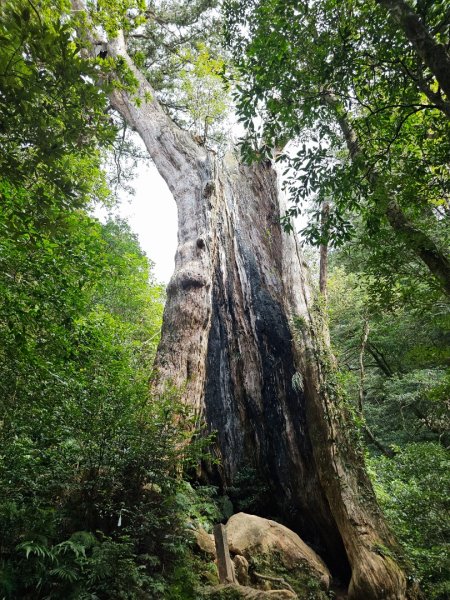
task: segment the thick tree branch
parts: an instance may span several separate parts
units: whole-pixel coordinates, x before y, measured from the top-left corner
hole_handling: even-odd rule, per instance
[[[395,198],[386,187],[383,179],[376,170],[371,167],[361,147],[357,134],[351,124],[347,114],[332,91],[328,91],[324,97],[326,102],[334,111],[346,143],[352,161],[360,167],[366,169],[366,176],[373,190],[379,192],[379,196],[384,199],[384,213],[389,223],[393,229],[405,243],[426,265],[430,271],[440,283],[444,291],[450,296],[450,261],[448,255],[442,250],[438,246],[432,238],[412,223],[406,216]]]
[[[392,377],[393,373],[384,356],[371,342],[368,342],[366,348],[369,353],[375,361],[376,365],[388,378]]]
[[[435,108],[444,113],[446,117],[450,118],[450,100],[445,100],[442,96],[440,88],[437,92],[432,90],[430,86],[431,82],[425,77],[423,64],[419,65],[417,72],[412,72],[405,61],[400,59],[399,64],[409,78],[416,82],[419,88],[433,104],[430,108]]]
[[[364,427],[364,432],[368,440],[384,455],[389,458],[393,458],[396,453],[390,448],[381,443],[375,436],[366,423]]]
[[[436,78],[440,86],[449,100],[450,98],[450,57],[444,45],[437,42],[416,13],[404,0],[377,0],[377,3],[387,8],[395,22],[399,25],[417,53]]]
[[[428,98],[434,105],[434,107],[438,109],[446,115],[446,117],[450,119],[450,102],[443,99],[440,93],[433,92],[427,84],[423,79],[418,79],[418,84],[420,89]]]
[[[414,225],[406,216],[396,201],[392,199],[388,204],[386,208],[386,215],[389,222],[392,227],[401,237],[410,248],[419,256],[429,269],[439,281],[446,293],[450,296],[450,260],[428,235]]]
[[[142,139],[150,156],[154,162],[160,174],[164,178],[176,199],[181,195],[192,194],[192,189],[198,188],[202,184],[197,180],[193,186],[193,179],[198,171],[198,161],[206,160],[206,153],[193,139],[189,133],[179,128],[166,113],[157,99],[155,92],[150,84],[141,72],[137,69],[128,53],[125,38],[123,32],[119,31],[116,37],[107,41],[104,45],[108,56],[125,63],[126,67],[133,76],[136,82],[135,90],[131,90],[130,86],[117,86],[110,95],[111,104],[114,109],[118,111],[131,128],[137,131]],[[83,0],[72,0],[72,7],[75,12],[82,12],[86,10]],[[88,41],[93,48],[97,42],[92,32],[86,31],[82,32],[89,37]]]
[[[124,35],[120,31],[116,38],[108,42],[107,46],[108,54],[114,58],[124,60],[137,82],[137,89],[134,95],[123,89],[115,89],[111,95],[111,104],[140,135],[144,142],[148,151],[158,170],[175,196],[186,191],[187,185],[192,192],[192,176],[197,170],[197,161],[207,158],[205,152],[195,143],[190,134],[180,129],[165,112],[156,98],[154,90],[144,76],[135,66],[127,51]]]

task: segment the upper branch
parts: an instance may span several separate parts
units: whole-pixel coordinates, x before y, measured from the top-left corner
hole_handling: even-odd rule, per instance
[[[127,50],[126,42],[123,32],[119,31],[116,37],[107,41],[105,47],[108,55],[118,61],[122,60],[135,81],[135,85],[117,85],[110,94],[111,106],[119,112],[129,126],[138,132],[159,172],[170,188],[176,200],[179,196],[191,192],[195,186],[199,162],[205,160],[206,156],[205,150],[195,143],[191,135],[176,125],[161,106],[151,85],[146,78],[135,65]],[[72,0],[73,9],[79,11],[86,10],[82,0]],[[95,42],[93,34],[88,33],[91,37],[87,40],[91,45]]]
[[[403,0],[377,0],[377,3],[387,8],[396,22],[400,26],[417,53],[436,78],[437,81],[449,100],[450,100],[450,56],[444,45],[436,41],[436,40],[413,9]]]
[[[324,98],[326,104],[331,107],[334,112],[347,146],[350,157],[354,163],[358,163],[360,168],[367,168],[367,178],[372,188],[379,191],[384,199],[384,212],[389,223],[395,232],[404,240],[407,245],[426,265],[439,282],[446,293],[450,296],[450,260],[447,252],[438,247],[435,241],[424,231],[411,222],[402,209],[395,196],[386,186],[382,176],[374,169],[368,167],[368,160],[360,143],[356,132],[345,110],[341,105],[338,99],[332,91],[325,91]]]

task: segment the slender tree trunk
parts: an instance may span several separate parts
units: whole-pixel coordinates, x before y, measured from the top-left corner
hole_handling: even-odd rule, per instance
[[[393,557],[398,549],[379,512],[364,466],[347,430],[349,422],[342,405],[332,392],[333,363],[315,316],[308,278],[295,236],[287,236],[280,227],[280,200],[276,173],[269,164],[242,166],[232,154],[221,161],[193,141],[189,134],[178,129],[160,108],[149,85],[129,59],[122,35],[108,45],[111,56],[122,55],[138,81],[140,102],[123,90],[114,91],[111,102],[143,139],[152,158],[177,202],[179,227],[175,272],[169,285],[161,340],[156,361],[157,375],[154,388],[161,389],[169,381],[184,388],[184,398],[206,422],[211,431],[217,431],[216,445],[221,462],[218,474],[225,489],[243,466],[253,466],[268,485],[269,510],[294,528],[321,553],[334,572],[345,578],[349,564],[351,569],[350,597],[354,600],[403,600],[417,597],[407,586],[407,579]]]
[[[367,351],[370,353],[379,369],[382,371],[385,376],[389,378],[393,376],[393,371],[387,362],[385,357],[381,351],[375,346],[370,341],[367,345]]]
[[[359,390],[358,405],[358,409],[361,415],[363,415],[363,409],[365,393],[365,376],[364,359],[367,342],[370,330],[369,322],[366,317],[364,320],[363,330],[361,338],[359,357],[360,379]]]
[[[328,267],[328,241],[323,241],[320,245],[320,252],[319,275],[319,288],[322,295],[325,301],[327,301],[327,289]],[[321,224],[322,234],[323,236],[327,227],[327,223],[329,212],[329,202],[324,202],[321,212]]]
[[[400,27],[407,38],[419,56],[434,75],[437,81],[449,100],[450,100],[450,56],[444,45],[437,42],[417,14],[405,0],[377,0],[377,3],[387,8],[393,19]]]
[[[386,456],[390,458],[394,457],[395,453],[389,448],[383,445],[375,436],[370,428],[367,424],[364,417],[365,384],[365,369],[364,360],[370,328],[367,316],[364,320],[363,329],[359,353],[359,369],[360,375],[358,401],[358,409],[363,425],[364,432],[368,440],[373,444]]]
[[[395,200],[390,200],[386,208],[386,215],[390,225],[406,243],[419,257],[438,280],[446,293],[450,296],[450,261],[448,257],[427,234],[413,224],[406,216],[401,208]]]

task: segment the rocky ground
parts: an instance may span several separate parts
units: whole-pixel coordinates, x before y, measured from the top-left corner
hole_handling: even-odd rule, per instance
[[[345,600],[346,590],[333,583],[331,575],[323,560],[295,533],[286,527],[274,521],[245,513],[237,513],[228,520],[225,529],[230,556],[232,561],[233,581],[205,587],[201,592],[202,597],[211,600],[270,600],[283,600],[293,598],[316,600],[323,600],[332,597],[336,600]],[[217,562],[214,536],[201,529],[196,529],[195,534],[197,551],[202,555],[204,560]]]

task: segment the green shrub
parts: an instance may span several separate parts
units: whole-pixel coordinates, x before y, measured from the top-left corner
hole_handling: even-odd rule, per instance
[[[0,206],[0,292],[0,564],[0,598],[142,598],[165,598],[169,581],[188,550],[190,541],[186,526],[187,514],[178,497],[184,490],[181,475],[186,467],[197,461],[207,440],[198,435],[198,441],[187,448],[186,439],[194,424],[189,410],[178,402],[179,391],[169,389],[157,399],[149,396],[148,379],[158,339],[162,313],[161,288],[152,281],[149,262],[125,223],[118,221],[103,225],[79,211],[69,211],[54,204],[47,215],[34,204],[30,193],[11,193]]]
[[[393,460],[383,456],[369,459],[369,466],[378,498],[393,528],[403,545],[430,600],[443,600],[449,597],[450,589],[450,520],[449,516],[450,462],[447,450],[435,443],[409,444],[397,453]]]

